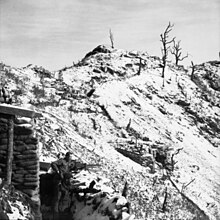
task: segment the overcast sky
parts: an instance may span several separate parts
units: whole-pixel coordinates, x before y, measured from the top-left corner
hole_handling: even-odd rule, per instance
[[[110,27],[114,35],[115,43],[115,47],[130,50],[137,50],[146,51],[151,55],[161,56],[160,49],[161,45],[160,40],[160,35],[164,30],[170,21],[175,24],[173,30],[170,34],[170,37],[176,36],[181,41],[183,52],[192,54],[187,62],[193,60],[195,64],[210,60],[219,59],[218,54],[220,50],[220,0],[0,0],[0,60],[9,65],[20,67],[25,66],[31,63],[42,66],[50,70],[56,70],[68,66],[84,57],[85,54],[100,44],[110,44],[109,35],[109,29]]]

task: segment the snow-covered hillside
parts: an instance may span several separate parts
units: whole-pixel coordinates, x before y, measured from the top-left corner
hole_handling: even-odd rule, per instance
[[[72,151],[75,157],[84,162],[102,164],[96,173],[111,180],[108,184],[118,192],[122,191],[124,184],[128,181],[128,198],[131,203],[131,209],[137,219],[219,219],[220,201],[220,171],[220,80],[220,62],[216,61],[209,62],[196,66],[193,80],[191,80],[191,68],[177,67],[170,62],[165,72],[165,81],[164,87],[161,72],[160,59],[141,52],[112,49],[105,46],[99,46],[85,56],[80,62],[56,72],[52,73],[42,68],[31,65],[24,68],[16,68],[4,66],[1,75],[12,94],[16,104],[31,107],[42,113],[43,117],[36,121],[36,127],[40,142],[42,160],[50,161],[56,158],[57,153]],[[173,172],[167,172],[157,160],[155,163],[155,152],[163,152],[168,157],[173,155],[175,163]],[[166,204],[163,202],[166,195]]]

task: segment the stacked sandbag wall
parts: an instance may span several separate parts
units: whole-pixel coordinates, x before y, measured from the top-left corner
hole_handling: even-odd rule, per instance
[[[39,155],[38,140],[35,136],[33,121],[33,119],[25,118],[19,118],[15,117],[14,122],[14,128],[13,149],[12,172],[12,178],[11,182],[14,187],[28,195],[30,198],[32,209],[35,214],[35,219],[41,219],[40,210],[39,187]],[[8,144],[8,116],[4,114],[0,114],[0,177],[5,179],[6,175],[7,154]]]

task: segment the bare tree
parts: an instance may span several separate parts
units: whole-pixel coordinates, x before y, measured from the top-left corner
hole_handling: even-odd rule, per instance
[[[191,75],[191,80],[193,81],[194,78],[195,66],[192,60],[191,63],[192,67],[191,65],[192,70]]]
[[[170,166],[171,164],[171,170],[169,171],[174,171],[175,166],[178,161],[174,161],[174,156],[178,154],[179,154],[179,152],[184,148],[180,148],[178,149],[172,154],[171,159]]]
[[[169,22],[169,23],[165,30],[163,34],[160,35],[161,39],[160,41],[162,42],[162,50],[161,48],[162,56],[162,76],[164,79],[165,73],[165,68],[167,63],[168,53],[170,49],[170,48],[169,44],[173,42],[175,40],[175,36],[172,40],[167,39],[169,38],[169,33],[172,29],[174,25]]]
[[[139,68],[137,74],[138,75],[140,75],[142,66],[143,64],[142,63],[142,59],[143,58],[139,57]]]
[[[165,194],[163,203],[162,208],[163,212],[165,212],[166,211],[167,199],[168,198],[167,187],[165,189]]]
[[[113,50],[114,48],[114,37],[112,32],[110,28],[109,33],[109,35],[111,43],[111,46]]]
[[[184,59],[188,57],[188,52],[186,56],[182,56],[182,48],[180,46],[180,42],[182,41],[175,42],[175,40],[173,40],[173,44],[174,44],[172,49],[171,51],[171,55],[172,53],[175,57],[175,63],[177,66],[179,61],[183,61]]]
[[[128,190],[128,184],[126,180],[122,193],[122,197],[123,195],[126,199],[127,196]]]

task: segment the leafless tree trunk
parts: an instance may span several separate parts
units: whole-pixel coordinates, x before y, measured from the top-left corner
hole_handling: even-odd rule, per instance
[[[167,198],[168,197],[167,188],[165,190],[165,195],[162,208],[163,212],[167,211],[166,210]]]
[[[12,170],[13,151],[13,147],[14,141],[13,142],[14,136],[14,116],[11,115],[8,120],[8,148],[7,163],[6,180],[6,184],[9,185],[11,184]]]
[[[172,40],[168,40],[169,36],[168,33],[169,35],[169,33],[172,29],[174,25],[169,22],[169,23],[163,34],[160,35],[161,39],[160,41],[162,42],[162,50],[161,48],[162,56],[162,76],[164,79],[165,75],[165,68],[167,63],[168,53],[170,49],[170,46],[167,46],[175,40],[175,36]]]
[[[192,179],[189,183],[185,185],[184,183],[182,187],[181,193],[183,193],[183,192],[186,188],[187,187],[194,181],[195,181],[195,177],[194,179]]]
[[[114,37],[112,32],[110,28],[109,33],[109,35],[111,43],[111,46],[113,50],[114,48]]]
[[[175,39],[173,42],[174,46],[173,44],[173,49],[171,51],[171,55],[172,53],[175,57],[175,63],[177,66],[179,61],[183,61],[184,59],[188,57],[188,52],[186,56],[182,56],[182,48],[180,46],[180,42],[182,41],[178,41],[176,44]]]
[[[126,127],[126,131],[129,131],[131,123],[131,119],[130,117],[128,125]]]
[[[173,153],[171,157],[171,171],[174,171],[174,168],[177,162],[178,161],[174,161],[174,156],[178,154],[179,154],[179,152],[184,148],[180,148],[176,150],[177,151]]]
[[[195,66],[192,60],[191,63],[192,67],[191,65],[192,70],[191,75],[191,80],[193,81],[194,78]]]
[[[142,66],[142,59],[143,58],[139,57],[139,67],[137,75],[140,75]]]
[[[127,181],[126,181],[122,192],[122,196],[124,196],[126,198],[127,197],[128,185]]]

